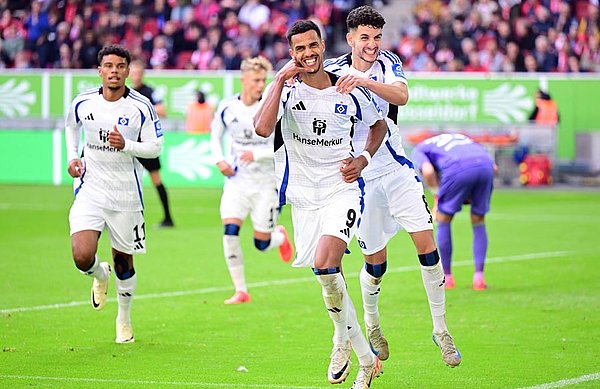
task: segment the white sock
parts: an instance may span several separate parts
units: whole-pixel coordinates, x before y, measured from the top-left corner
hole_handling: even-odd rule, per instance
[[[379,325],[379,321],[378,302],[380,293],[380,284],[383,277],[374,277],[366,271],[365,267],[362,267],[360,274],[360,283],[362,295],[364,314],[365,326],[371,327]]]
[[[317,275],[317,279],[321,285],[323,298],[330,317],[334,325],[334,332],[333,341],[334,345],[344,345],[348,339],[348,309],[346,305],[346,301],[348,297],[344,280],[339,272],[334,274],[329,274]]]
[[[444,272],[443,272],[441,261],[432,266],[421,266],[421,272],[424,285],[428,299],[433,322],[434,332],[439,332],[447,330],[445,319],[445,299]]]
[[[348,327],[350,327],[348,331],[352,346],[361,366],[370,365],[374,364],[374,355],[367,340],[362,331],[359,323],[354,305],[349,296],[348,296],[346,305],[348,310]]]
[[[118,308],[117,323],[130,323],[131,321],[130,315],[131,309],[131,305],[137,284],[137,275],[135,274],[128,279],[124,280],[120,280],[119,278],[116,278],[116,286],[118,302]]]
[[[235,235],[223,235],[223,244],[225,259],[228,269],[236,291],[240,291],[247,292],[247,288],[244,271],[244,263],[243,256],[240,244],[239,236]]]
[[[276,230],[271,233],[271,236],[270,243],[266,250],[270,250],[274,248],[279,247],[284,241],[285,237],[283,233],[279,231]]]
[[[79,271],[83,274],[96,278],[100,280],[106,280],[108,276],[108,272],[104,268],[100,266],[100,262],[97,257],[95,255],[93,264],[91,268],[86,271]]]

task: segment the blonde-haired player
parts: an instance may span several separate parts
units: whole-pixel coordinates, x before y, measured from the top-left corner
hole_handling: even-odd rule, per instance
[[[272,68],[269,61],[260,56],[246,59],[241,63],[241,78],[242,90],[240,94],[223,100],[218,106],[211,124],[211,150],[214,161],[225,178],[225,182],[220,207],[220,212],[224,228],[223,245],[226,263],[235,288],[235,294],[230,298],[225,300],[225,304],[238,304],[250,301],[244,271],[244,261],[239,238],[239,232],[245,218],[249,215],[254,229],[254,243],[257,250],[264,251],[278,247],[283,261],[289,262],[294,254],[284,226],[274,226],[278,215],[278,198],[274,170],[274,144],[273,137],[263,138],[255,134],[253,118],[258,109],[258,104],[265,87],[267,74]],[[228,154],[223,152],[223,139],[226,134],[230,137]]]

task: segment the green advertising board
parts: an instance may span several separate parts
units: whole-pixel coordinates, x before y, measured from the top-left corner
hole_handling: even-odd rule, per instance
[[[560,115],[558,157],[562,159],[573,159],[575,151],[575,133],[579,131],[592,131],[600,129],[600,112],[595,106],[600,99],[600,75],[587,75],[567,76],[551,74],[537,74],[529,76],[503,75],[429,74],[409,74],[410,95],[409,104],[399,109],[399,125],[406,123],[440,124],[463,123],[471,125],[500,124],[512,125],[525,124],[535,105],[535,90],[543,84],[558,104]],[[0,118],[62,118],[75,95],[82,91],[99,85],[99,75],[93,71],[34,71],[26,72],[4,71],[0,76],[0,90],[2,94],[0,109]],[[197,89],[204,91],[209,101],[215,105],[224,97],[230,96],[240,89],[239,72],[206,73],[195,71],[147,71],[146,81],[162,98],[166,106],[169,119],[184,120],[188,105],[194,101]]]
[[[72,179],[67,172],[66,149],[63,131],[58,130],[44,131],[5,130],[0,132],[0,166],[4,167],[0,172],[0,183],[37,184],[72,184]],[[208,135],[191,135],[181,132],[165,133],[165,140],[161,157],[161,176],[166,185],[187,186],[222,187],[224,178],[211,159]],[[145,171],[144,183],[150,185],[149,177]]]

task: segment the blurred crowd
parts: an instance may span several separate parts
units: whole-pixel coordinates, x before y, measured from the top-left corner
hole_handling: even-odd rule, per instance
[[[289,60],[288,45],[285,36],[286,29],[297,19],[312,19],[322,27],[330,56],[339,55],[335,48],[345,47],[345,18],[350,9],[363,4],[382,6],[389,1],[325,0],[115,0],[0,0],[0,68],[95,68],[97,51],[106,44],[119,43],[129,49],[135,59],[141,59],[150,69],[238,70],[242,59],[260,54],[269,59],[277,70]],[[401,30],[399,42],[385,42],[386,47],[394,51],[402,58],[406,70],[423,71],[515,72],[569,72],[600,71],[600,20],[598,16],[598,0],[417,0],[413,11],[415,23],[407,26],[386,25],[386,29]]]
[[[274,1],[246,0],[45,0],[23,1],[19,0],[0,0],[0,68],[92,68],[96,66],[96,53],[105,45],[119,43],[130,50],[134,58],[143,60],[148,68],[163,69],[238,70],[243,58],[262,54],[276,64],[289,59],[288,46],[285,36],[287,28],[296,20],[309,18],[321,25],[328,43],[334,45],[336,37],[343,40],[346,14],[354,7],[373,2],[350,0],[296,0]]]
[[[571,73],[600,71],[600,21],[598,13],[598,0],[424,0],[419,0],[414,10],[415,24],[408,26],[403,30],[400,42],[394,48],[403,60],[405,69],[416,71],[513,72],[566,72]]]

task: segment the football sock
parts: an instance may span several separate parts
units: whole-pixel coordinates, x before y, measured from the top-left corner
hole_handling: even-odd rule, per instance
[[[165,216],[165,220],[172,221],[171,217],[168,200],[168,196],[165,188],[163,184],[159,184],[156,188],[159,194],[160,199],[163,207]]]
[[[483,272],[485,263],[488,241],[485,223],[482,223],[473,225],[473,252],[475,267],[475,272]]]
[[[100,266],[100,262],[97,257],[98,256],[95,256],[91,267],[87,270],[86,271],[80,270],[81,273],[98,279],[101,280],[105,280],[108,276],[108,274],[103,267]]]
[[[133,270],[133,275],[129,278],[123,280],[123,279],[116,278],[116,286],[118,302],[118,309],[117,322],[122,323],[130,323],[131,319],[130,320],[131,305],[135,291],[137,283],[137,277]]]
[[[445,319],[445,297],[444,272],[436,250],[431,253],[419,255],[419,259],[421,263],[421,270],[422,278],[428,299],[433,322],[434,331],[439,332],[447,330]]]
[[[348,333],[353,349],[357,356],[360,365],[371,365],[374,361],[374,355],[367,340],[362,331],[359,323],[354,305],[349,296],[348,296],[346,305],[348,312]]]
[[[380,265],[371,265],[366,263],[360,272],[360,281],[363,303],[365,325],[369,327],[375,326],[379,324],[378,302],[380,293],[380,284],[382,280],[383,272],[384,274],[387,267],[387,261]]]
[[[451,223],[442,222],[438,222],[437,227],[436,240],[438,245],[442,263],[443,269],[445,274],[451,274],[452,246],[451,227]]]
[[[348,339],[348,310],[346,304],[348,297],[344,280],[338,267],[334,269],[338,272],[331,274],[324,273],[330,270],[335,271],[332,269],[315,269],[317,279],[322,287],[322,294],[328,313],[334,324],[334,330],[333,343],[336,345],[344,344]]]
[[[278,247],[284,242],[285,238],[284,234],[282,232],[278,231],[274,231],[271,233],[271,237],[270,244],[267,249],[268,250]]]
[[[247,287],[244,272],[244,265],[243,256],[240,244],[239,236],[235,235],[223,235],[223,243],[225,258],[232,281],[236,291],[240,291],[247,292]]]

